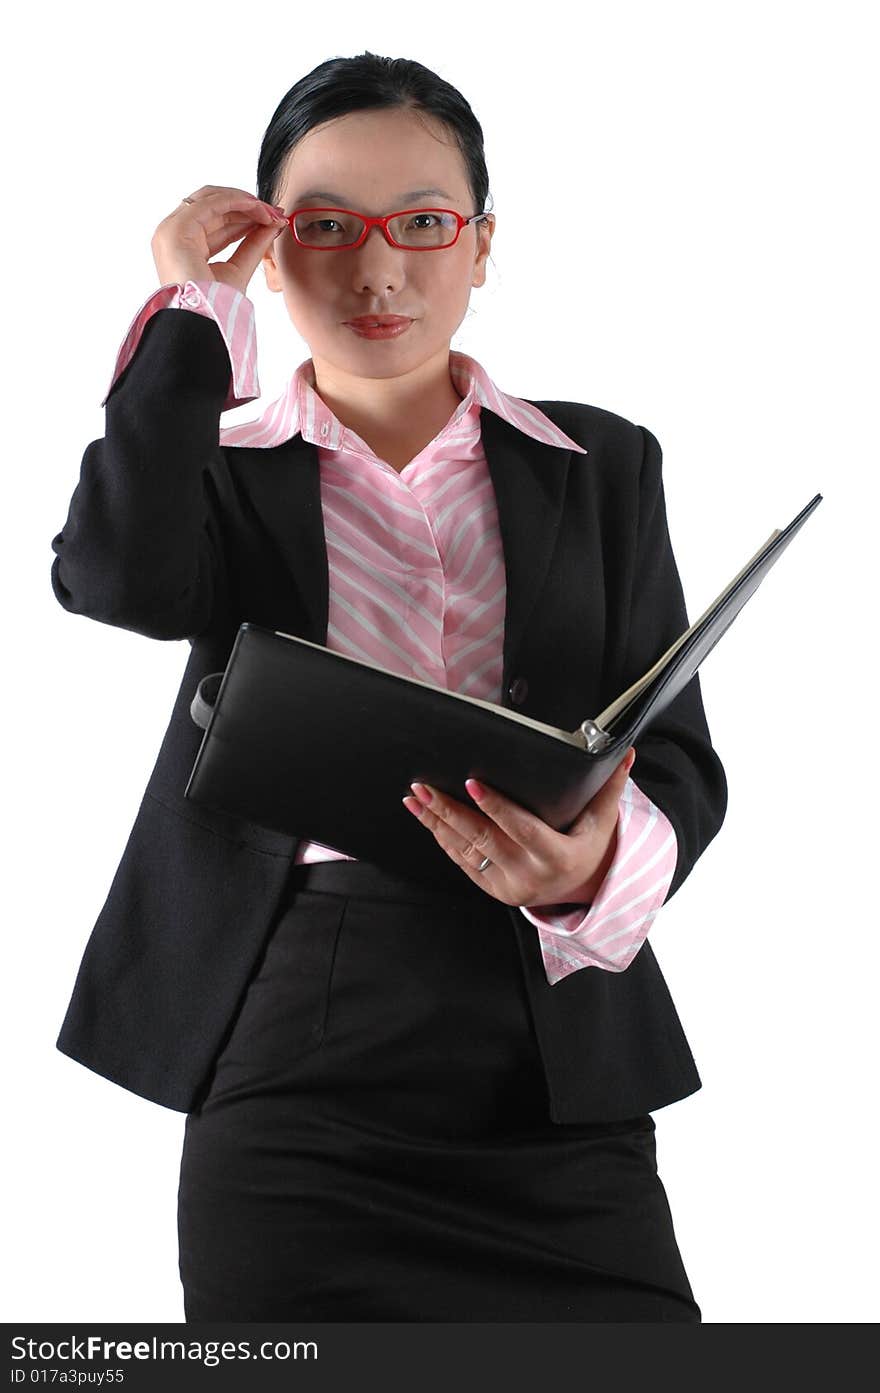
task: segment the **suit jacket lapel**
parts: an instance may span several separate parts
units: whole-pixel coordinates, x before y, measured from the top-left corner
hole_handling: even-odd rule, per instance
[[[506,608],[501,705],[509,705],[508,693],[514,664],[534,605],[542,589],[556,543],[566,491],[566,484],[572,451],[545,444],[523,433],[485,406],[481,410],[482,441],[494,487],[506,572]]]
[[[290,577],[296,605],[288,605],[283,596],[265,597],[266,614],[303,614],[304,622],[294,628],[293,621],[277,622],[277,626],[313,642],[326,645],[329,605],[329,576],[320,487],[320,469],[317,448],[298,434],[282,444],[267,450],[255,449],[241,472],[252,505],[266,533],[274,540],[277,553]]]
[[[533,607],[542,589],[557,539],[572,452],[528,437],[484,405],[480,414],[482,441],[495,493],[506,572],[507,589],[502,690],[502,704],[507,705],[511,671]],[[308,625],[301,636],[326,646],[329,609],[329,572],[321,502],[318,448],[299,435],[269,451],[254,451],[254,467],[246,472],[251,502],[290,572]]]

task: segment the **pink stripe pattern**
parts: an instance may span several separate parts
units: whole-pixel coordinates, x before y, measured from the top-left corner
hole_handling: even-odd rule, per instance
[[[500,705],[506,589],[503,553],[493,488],[481,441],[480,410],[484,405],[533,439],[581,454],[589,453],[531,403],[500,391],[475,358],[450,349],[450,377],[462,401],[442,430],[399,471],[381,459],[358,434],[343,425],[318,395],[312,359],[301,362],[282,393],[254,420],[218,430],[221,445],[270,449],[299,433],[317,448],[330,584],[327,647],[397,672]],[[552,985],[584,967],[623,972],[636,956],[669,889],[677,859],[676,837],[668,818],[629,778],[619,801],[615,857],[591,905],[518,907],[537,930],[547,981]],[[224,411],[259,397],[253,303],[239,292],[218,282],[191,281],[161,287],[142,304],[122,342],[108,392],[133,355],[146,322],[160,308],[186,309],[215,319],[230,353],[231,376]],[[355,858],[315,841],[302,840],[295,856],[296,864]]]

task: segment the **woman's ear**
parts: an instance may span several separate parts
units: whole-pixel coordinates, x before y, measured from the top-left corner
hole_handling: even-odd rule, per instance
[[[274,292],[281,292],[282,288],[278,266],[271,247],[264,254],[261,261],[265,276],[268,289]]]
[[[485,284],[486,276],[486,265],[490,251],[492,238],[495,226],[495,214],[486,214],[485,222],[476,224],[478,236],[477,251],[475,258],[472,279],[472,287],[479,288]]]

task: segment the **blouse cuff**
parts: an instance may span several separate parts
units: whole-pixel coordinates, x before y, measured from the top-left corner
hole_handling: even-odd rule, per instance
[[[147,321],[160,309],[185,309],[213,319],[217,323],[229,353],[232,374],[226,399],[221,410],[225,411],[254,400],[260,395],[257,372],[254,306],[251,301],[234,287],[218,281],[188,281],[182,284],[164,285],[151,294],[136,313],[118,351],[112,377],[100,406],[105,405],[116,380],[134,356]]]
[[[624,971],[635,958],[670,887],[677,861],[677,840],[671,824],[662,811],[628,777],[618,808],[617,844],[613,860],[591,906],[578,905],[562,913],[539,913],[537,909],[520,905],[520,911],[537,928],[547,980],[552,985],[580,968],[592,966],[615,972]]]

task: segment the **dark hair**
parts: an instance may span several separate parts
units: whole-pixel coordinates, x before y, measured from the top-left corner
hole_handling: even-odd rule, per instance
[[[428,114],[445,124],[455,139],[465,163],[474,204],[473,212],[485,212],[489,181],[483,149],[483,131],[467,100],[451,85],[417,61],[384,57],[367,51],[354,57],[337,57],[325,61],[295,83],[281,99],[264,134],[257,167],[257,197],[271,204],[277,204],[287,155],[311,129],[334,118],[359,110],[401,107]]]

